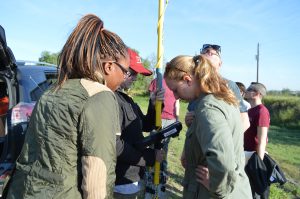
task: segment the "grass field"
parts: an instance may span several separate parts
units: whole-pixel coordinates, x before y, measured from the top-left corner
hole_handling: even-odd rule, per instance
[[[286,175],[288,181],[285,185],[281,186],[277,185],[271,185],[271,192],[270,199],[300,199],[300,130],[290,130],[277,127],[271,126],[268,136],[269,136],[269,142],[267,146],[267,150],[273,159],[275,159],[282,169]],[[181,198],[183,189],[181,185],[181,181],[184,173],[184,169],[182,168],[179,160],[183,146],[184,142],[186,129],[185,124],[184,127],[179,137],[171,139],[169,147],[168,160],[168,169],[169,175],[167,189],[168,198]],[[145,113],[148,104],[148,97],[135,96],[134,99],[140,106]],[[180,116],[180,121],[184,122],[184,117],[186,110],[187,104],[182,102],[181,101]]]

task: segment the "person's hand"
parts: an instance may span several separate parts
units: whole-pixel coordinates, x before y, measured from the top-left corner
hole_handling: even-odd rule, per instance
[[[208,168],[201,165],[198,165],[195,171],[196,177],[197,182],[201,183],[203,186],[209,190],[209,182],[210,184],[209,176],[209,172]]]
[[[180,160],[181,162],[182,167],[186,168],[186,163],[187,165],[185,155],[185,150],[183,150],[181,156]]]
[[[195,115],[194,111],[189,111],[191,112],[187,112],[185,116],[185,123],[187,127],[191,127],[190,126],[192,123],[194,119],[194,115]]]
[[[161,163],[164,159],[165,157],[165,151],[161,149],[162,150],[155,150],[155,159],[156,161]]]
[[[155,105],[155,101],[157,100],[161,101],[165,101],[164,100],[165,89],[163,88],[159,89],[161,90],[156,90],[155,92],[151,92],[150,95],[150,99],[152,104]]]
[[[156,98],[155,99],[160,101],[164,101],[164,98],[165,90],[166,89],[162,88],[161,89],[156,91]]]

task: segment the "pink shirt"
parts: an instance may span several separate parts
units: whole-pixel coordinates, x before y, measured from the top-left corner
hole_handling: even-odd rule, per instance
[[[175,97],[173,93],[168,87],[166,84],[164,78],[162,83],[162,85],[165,90],[164,101],[164,106],[161,117],[163,118],[161,119],[176,119],[176,101]],[[156,89],[156,79],[152,80],[149,86],[149,90],[150,92],[154,92]]]

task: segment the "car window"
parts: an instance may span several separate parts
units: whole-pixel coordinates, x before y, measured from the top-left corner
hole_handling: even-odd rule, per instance
[[[45,90],[46,90],[53,84],[57,81],[57,73],[45,73],[46,79],[46,80],[38,84],[36,88],[35,88],[30,92],[30,96],[32,101],[37,101],[41,96]]]

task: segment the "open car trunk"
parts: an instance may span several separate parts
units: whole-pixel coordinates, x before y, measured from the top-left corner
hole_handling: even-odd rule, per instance
[[[7,45],[5,32],[4,28],[0,25],[0,71],[3,71],[8,69],[12,70],[14,69],[16,65],[15,64],[16,61],[14,56],[11,50]]]

